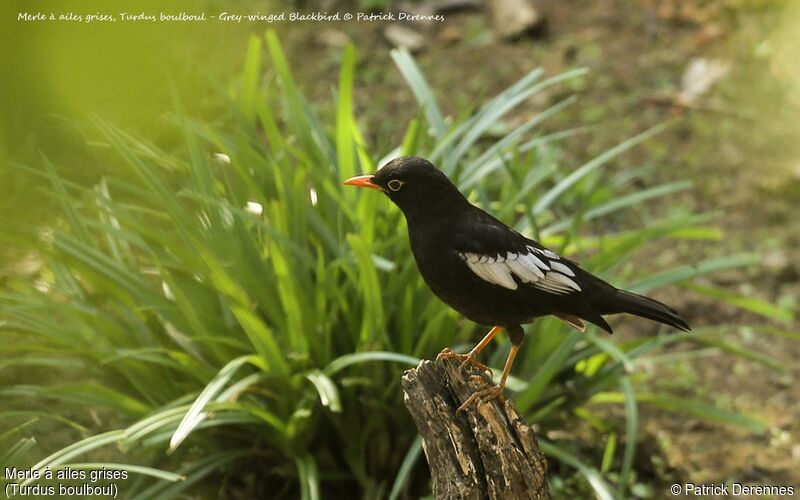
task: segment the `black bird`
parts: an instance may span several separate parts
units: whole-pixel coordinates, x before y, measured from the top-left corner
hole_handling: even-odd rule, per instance
[[[445,175],[428,161],[419,157],[400,157],[389,162],[373,175],[359,176],[346,180],[344,184],[376,189],[384,192],[400,209],[406,218],[411,249],[423,279],[438,298],[474,322],[494,327],[468,354],[457,354],[445,348],[438,357],[452,357],[487,370],[475,357],[503,327],[508,332],[512,345],[498,386],[478,392],[463,403],[461,410],[475,399],[501,396],[515,356],[524,338],[522,326],[540,316],[553,315],[582,332],[585,320],[613,333],[603,314],[629,313],[688,331],[690,326],[670,306],[644,296],[618,289],[518,232],[469,202]]]

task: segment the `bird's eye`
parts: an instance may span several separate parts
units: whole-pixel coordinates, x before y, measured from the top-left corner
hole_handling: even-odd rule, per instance
[[[390,190],[397,192],[403,185],[403,182],[395,179],[394,180],[390,180],[387,184]]]

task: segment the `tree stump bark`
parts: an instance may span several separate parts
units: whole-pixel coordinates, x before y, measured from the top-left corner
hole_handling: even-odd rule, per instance
[[[533,429],[527,425],[510,400],[503,402],[496,400],[472,405],[458,414],[457,408],[473,393],[491,383],[486,375],[480,373],[471,366],[463,372],[459,370],[460,362],[452,358],[435,362],[424,360],[414,369],[406,371],[402,380],[405,404],[412,416],[423,439],[423,447],[431,470],[433,494],[438,499],[550,499],[546,478],[546,461],[538,446]]]

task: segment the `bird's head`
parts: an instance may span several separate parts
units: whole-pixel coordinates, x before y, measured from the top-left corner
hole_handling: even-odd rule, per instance
[[[407,215],[415,209],[430,209],[439,203],[448,200],[463,200],[463,197],[447,176],[424,158],[408,156],[394,159],[382,167],[373,175],[356,176],[347,180],[343,184],[376,189],[382,191]]]

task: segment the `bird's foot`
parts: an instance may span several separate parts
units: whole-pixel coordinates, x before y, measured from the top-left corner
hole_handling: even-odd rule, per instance
[[[504,402],[503,387],[499,386],[493,386],[486,389],[481,390],[474,393],[462,403],[457,410],[458,413],[463,411],[476,401],[479,404],[484,404],[494,399],[498,399]]]
[[[462,361],[459,370],[464,371],[468,365],[474,366],[483,372],[488,372],[491,378],[493,375],[492,369],[478,361],[475,354],[470,353],[466,354],[459,354],[454,352],[449,348],[444,348],[437,356],[437,361],[446,358],[454,358]]]

